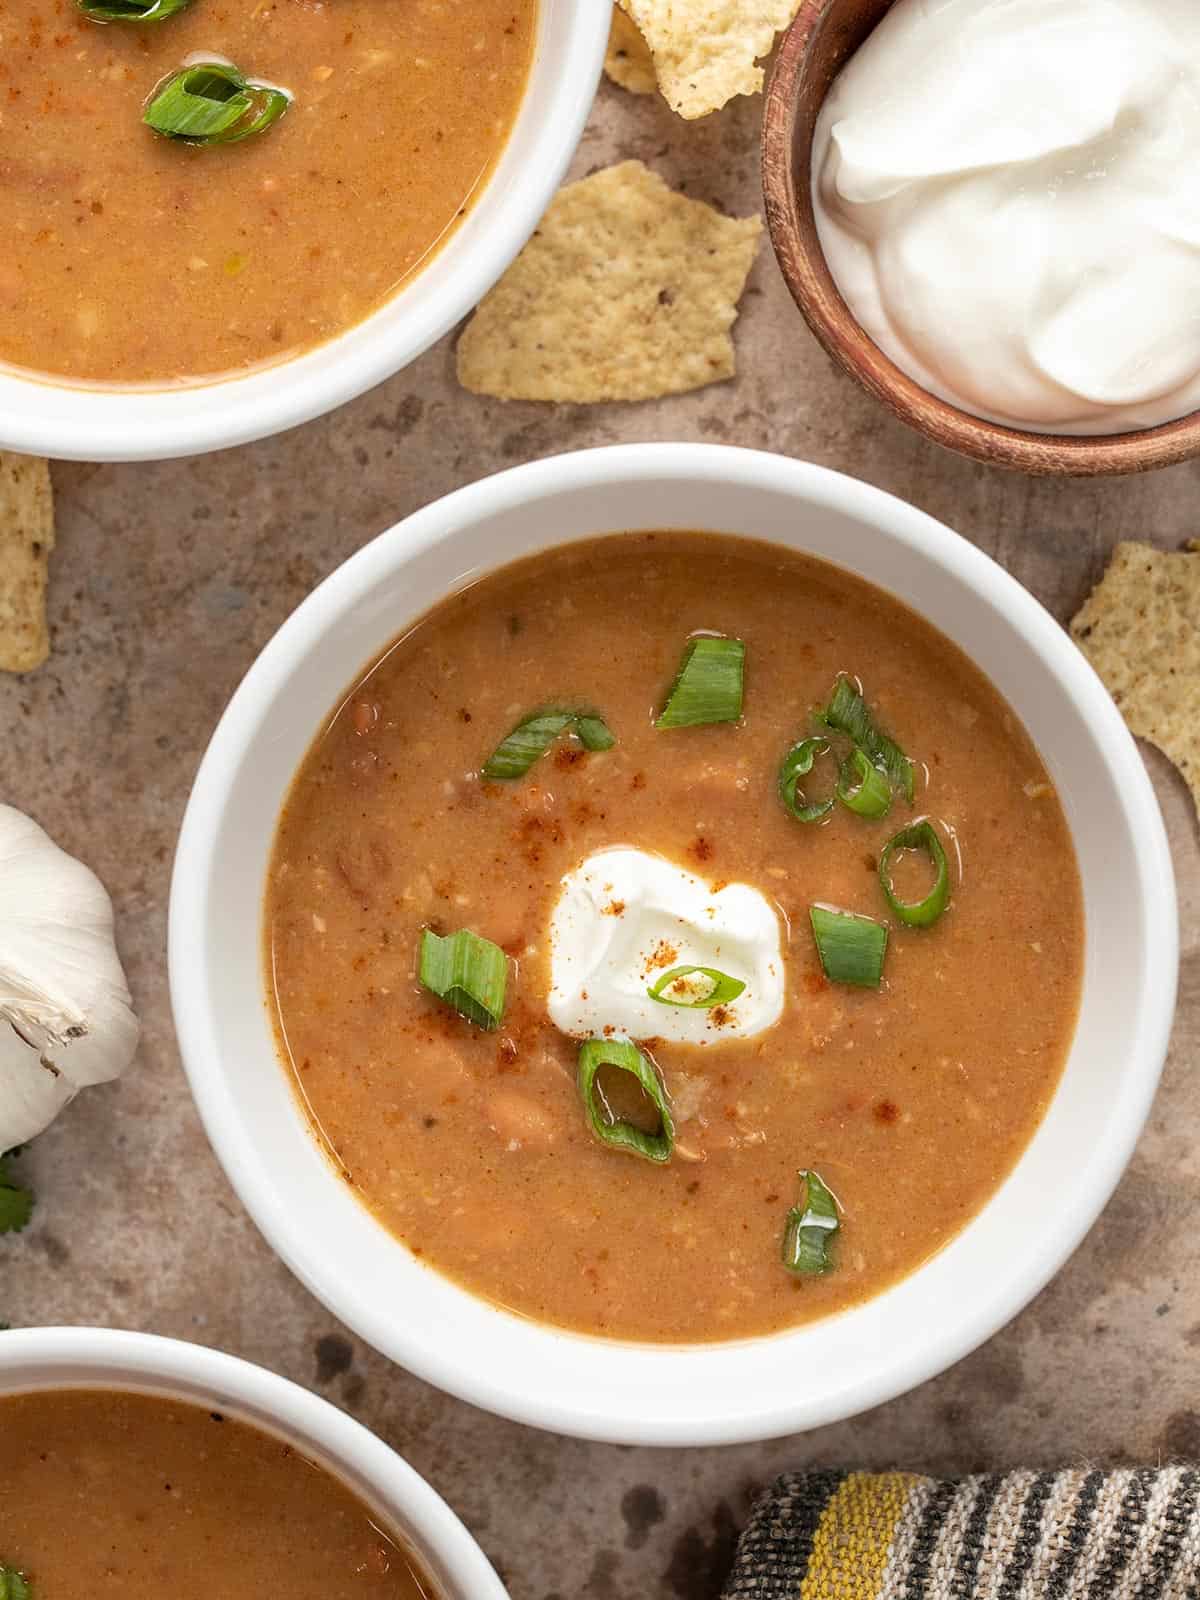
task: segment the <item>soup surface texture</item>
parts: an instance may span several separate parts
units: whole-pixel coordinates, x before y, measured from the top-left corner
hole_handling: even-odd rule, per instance
[[[296,1600],[434,1600],[434,1592],[414,1558],[379,1526],[378,1517],[340,1482],[287,1443],[231,1418],[182,1402],[120,1391],[62,1390],[0,1398],[0,1435],[4,1442],[4,1490],[0,1502],[0,1563],[27,1575],[35,1600],[130,1600],[255,1600],[285,1593]]]
[[[1070,1049],[1082,978],[1082,895],[1066,820],[1035,749],[999,694],[955,646],[887,595],[828,565],[749,540],[661,532],[572,545],[507,568],[440,605],[369,668],[330,720],[299,771],[279,826],[267,892],[268,969],[283,1046],[315,1125],[363,1200],[412,1251],[468,1287],[529,1317],[613,1337],[696,1342],[770,1332],[874,1296],[951,1240],[1007,1176],[1047,1107]],[[782,945],[784,1005],[779,1020],[745,1036],[672,1043],[673,1020],[641,1042],[657,1064],[674,1113],[675,1154],[661,1165],[612,1148],[592,1135],[576,1083],[577,1044],[550,1023],[551,921],[564,877],[595,853],[620,845],[661,857],[710,886],[748,884],[775,908]],[[777,795],[779,765],[842,673],[858,674],[878,721],[916,762],[916,796],[872,822],[839,805],[818,825],[797,822]],[[415,981],[423,928],[475,930],[512,957],[504,1019],[492,1033],[473,1026]],[[665,730],[654,727],[689,635],[704,629],[746,642],[745,695],[739,722]],[[908,928],[889,916],[878,876],[881,849],[900,827],[925,814],[936,820],[950,860],[954,894],[936,926]],[[518,781],[481,782],[480,766],[523,714],[563,702],[595,708],[617,739],[601,754],[562,739]],[[814,903],[861,913],[891,926],[882,985],[877,991],[826,981],[809,924]],[[816,1170],[842,1205],[832,1272],[802,1277],[784,1269],[780,1244],[801,1168]],[[908,857],[903,899],[926,892]]]
[[[428,258],[468,205],[507,139],[529,70],[537,0],[198,0],[160,23],[98,25],[67,0],[0,0],[0,363],[77,380],[112,383],[200,380],[288,356],[338,334],[370,313]],[[230,59],[247,77],[283,86],[295,96],[282,121],[243,142],[202,148],[159,137],[141,122],[145,103],[160,82],[197,57]]]

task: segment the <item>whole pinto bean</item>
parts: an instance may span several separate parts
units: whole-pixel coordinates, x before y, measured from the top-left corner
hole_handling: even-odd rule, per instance
[[[542,1101],[521,1090],[506,1086],[494,1090],[487,1104],[486,1117],[489,1126],[510,1151],[524,1150],[545,1151],[556,1143],[562,1131],[558,1120]]]

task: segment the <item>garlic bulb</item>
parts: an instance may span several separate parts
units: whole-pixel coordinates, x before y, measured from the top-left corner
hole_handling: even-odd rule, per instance
[[[83,1087],[118,1077],[136,1051],[139,1028],[114,942],[112,905],[106,890],[91,870],[59,848],[39,825],[12,807],[0,805],[0,1154],[40,1133]]]

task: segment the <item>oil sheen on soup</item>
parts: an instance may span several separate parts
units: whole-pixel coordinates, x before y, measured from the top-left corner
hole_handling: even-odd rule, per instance
[[[4,1487],[0,1502],[0,1572],[22,1573],[32,1600],[231,1600],[256,1600],[285,1593],[293,1600],[436,1600],[436,1594],[415,1558],[382,1526],[380,1518],[342,1484],[287,1443],[225,1415],[167,1399],[119,1391],[59,1390],[0,1398],[0,1435],[4,1442]]]
[[[283,1052],[315,1128],[364,1203],[421,1259],[479,1294],[531,1318],[615,1338],[694,1342],[760,1334],[822,1316],[872,1296],[916,1268],[962,1229],[1012,1169],[1054,1094],[1076,1023],[1083,955],[1081,887],[1065,817],[1041,760],[1011,709],[957,647],[889,596],[827,564],[751,541],[684,533],[634,534],[557,549],[494,574],[430,612],[361,675],[305,759],[280,818],[267,889],[268,972]]]
[[[162,21],[97,23],[67,0],[0,0],[0,363],[101,385],[197,381],[284,358],[335,336],[368,315],[423,265],[471,203],[507,139],[529,73],[537,0],[195,0]],[[284,87],[293,97],[285,116],[265,131],[238,142],[199,147],[156,135],[141,119],[159,83],[205,57],[232,62],[245,77]]]

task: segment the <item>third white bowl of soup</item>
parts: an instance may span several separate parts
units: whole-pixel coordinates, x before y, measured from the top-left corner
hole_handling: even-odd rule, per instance
[[[0,1593],[8,1600],[88,1600],[107,1593],[137,1594],[141,1600],[251,1600],[283,1591],[301,1600],[355,1595],[364,1600],[503,1600],[504,1588],[469,1533],[428,1485],[384,1443],[329,1402],[264,1369],[214,1350],[150,1335],[98,1328],[10,1329],[0,1349],[0,1431],[6,1446],[5,1500],[0,1516]]]
[[[352,560],[285,625],[239,691],[204,763],[186,820],[172,898],[172,986],[185,1056],[209,1135],[261,1227],[317,1294],[382,1349],[457,1393],[529,1421],[601,1437],[664,1443],[766,1436],[842,1416],[920,1381],[986,1337],[1046,1280],[1090,1225],[1126,1161],[1161,1067],[1175,983],[1173,888],[1158,810],[1132,743],[1090,669],[1037,603],[963,540],[879,492],[796,462],[677,446],[594,452],[507,474],[432,507]]]

